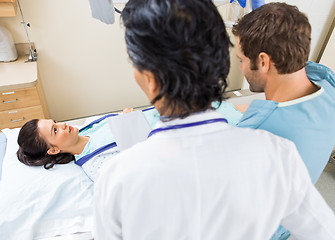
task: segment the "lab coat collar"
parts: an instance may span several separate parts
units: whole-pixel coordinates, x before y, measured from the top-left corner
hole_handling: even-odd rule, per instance
[[[208,109],[208,110],[200,112],[193,113],[187,117],[182,119],[183,118],[178,118],[167,121],[161,121],[163,120],[158,121],[155,127],[156,128],[160,128],[175,125],[190,123],[195,122],[202,121],[210,119],[222,118],[222,115],[214,110],[210,109]]]

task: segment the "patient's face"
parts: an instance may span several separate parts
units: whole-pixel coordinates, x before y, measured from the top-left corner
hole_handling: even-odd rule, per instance
[[[78,128],[72,127],[63,122],[55,122],[54,120],[50,119],[40,119],[38,122],[38,130],[41,136],[49,145],[58,147],[62,152],[70,152],[70,150],[78,141]]]

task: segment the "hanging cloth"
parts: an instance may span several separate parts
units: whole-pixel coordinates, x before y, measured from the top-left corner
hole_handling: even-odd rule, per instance
[[[114,22],[114,17],[115,9],[112,0],[89,0],[91,11],[92,17],[97,19],[107,24],[113,24]]]

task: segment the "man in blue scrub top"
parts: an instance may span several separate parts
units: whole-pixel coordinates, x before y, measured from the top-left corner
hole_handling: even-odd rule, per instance
[[[246,15],[233,28],[233,32],[237,39],[237,56],[240,60],[240,67],[250,86],[250,90],[254,92],[264,92],[267,100],[254,100],[249,107],[238,124],[238,126],[259,129],[264,129],[294,142],[309,172],[312,182],[316,183],[328,161],[330,155],[335,144],[335,75],[330,69],[322,65],[307,61],[309,56],[311,36],[311,27],[306,16],[295,7],[282,3],[269,3]],[[290,234],[282,229],[272,239],[287,239]]]

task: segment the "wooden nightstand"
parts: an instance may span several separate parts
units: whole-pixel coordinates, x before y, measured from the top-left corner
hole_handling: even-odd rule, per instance
[[[29,120],[36,118],[48,118],[49,115],[42,87],[40,81],[38,80],[37,67],[37,62],[26,62],[27,58],[26,56],[19,56],[18,60],[8,63],[0,63],[0,130],[4,128],[13,128],[20,127]]]
[[[0,99],[1,103],[0,108],[0,129],[7,128],[13,128],[20,127],[26,122],[32,119],[37,118],[45,118],[39,94],[36,87],[28,87],[30,88],[17,89],[9,90],[0,92]]]

